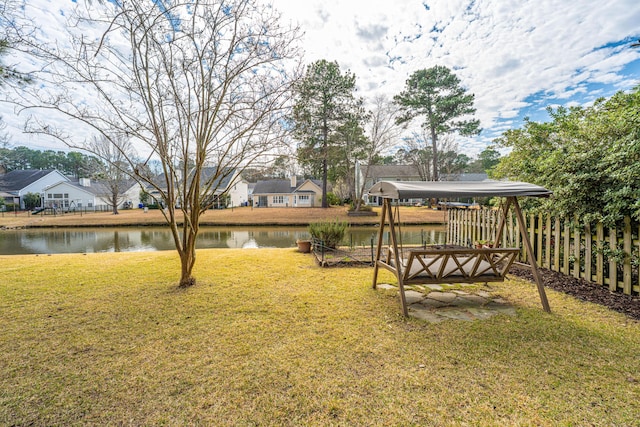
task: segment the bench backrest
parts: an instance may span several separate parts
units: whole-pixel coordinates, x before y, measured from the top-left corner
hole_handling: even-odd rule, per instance
[[[401,273],[406,283],[412,282],[417,283],[475,282],[490,281],[503,281],[507,271],[518,255],[520,250],[516,248],[444,249],[427,248],[425,249],[413,249],[408,251],[408,258],[402,261]]]

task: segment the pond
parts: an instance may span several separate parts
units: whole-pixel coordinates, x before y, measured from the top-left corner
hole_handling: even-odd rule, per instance
[[[171,232],[165,227],[121,227],[119,228],[69,228],[4,230],[0,232],[0,255],[114,252],[175,250]],[[197,242],[197,248],[283,248],[296,247],[296,239],[308,239],[309,235],[306,227],[257,227],[201,227]],[[428,225],[426,226],[402,226],[402,240],[404,244],[444,243],[446,236],[446,226]],[[370,246],[377,238],[377,227],[351,227],[342,243],[353,246]],[[388,234],[383,239],[388,242]]]

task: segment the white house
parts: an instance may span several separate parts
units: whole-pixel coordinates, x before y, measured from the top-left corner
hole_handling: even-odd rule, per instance
[[[321,206],[322,200],[322,188],[320,182],[309,179],[305,180],[301,185],[297,185],[297,178],[293,175],[290,180],[272,180],[258,181],[253,191],[253,199],[255,207],[308,207]]]
[[[111,208],[108,198],[110,191],[104,182],[93,182],[87,178],[82,178],[78,180],[61,182],[54,184],[43,189],[42,196],[44,207],[61,209],[66,211],[75,209],[90,210],[110,210]],[[120,209],[128,207],[137,207],[140,202],[140,187],[136,182],[127,183],[127,190],[123,192],[118,207]]]
[[[42,194],[43,189],[54,184],[62,182],[68,182],[69,178],[56,170],[15,170],[0,176],[0,191],[3,195],[6,203],[19,203],[21,210],[25,208],[23,197],[29,193]]]
[[[226,207],[228,203],[231,206],[242,206],[248,204],[249,198],[248,182],[244,179],[236,168],[232,168],[226,167],[219,171],[217,167],[204,167],[201,172],[200,179],[200,189],[209,188],[211,199],[214,207]],[[149,185],[144,189],[155,201],[156,203],[161,204],[162,200],[158,191],[155,187]],[[166,189],[166,180],[164,174],[160,174],[153,180],[159,188]]]

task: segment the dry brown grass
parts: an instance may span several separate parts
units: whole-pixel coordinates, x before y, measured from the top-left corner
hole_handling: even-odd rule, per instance
[[[317,221],[338,219],[354,225],[374,225],[379,223],[380,217],[380,208],[375,209],[379,216],[372,217],[348,217],[346,207],[332,207],[327,209],[317,208],[259,208],[243,207],[238,208],[219,210],[209,210],[201,218],[201,225],[305,225]],[[121,210],[119,215],[114,215],[109,212],[88,213],[84,214],[72,213],[61,215],[32,215],[27,212],[22,212],[15,215],[11,213],[3,213],[0,217],[0,227],[59,227],[82,226],[162,225],[166,224],[159,210],[150,210],[146,213],[140,209]],[[423,224],[442,223],[445,219],[445,212],[422,207],[400,207],[400,214],[402,222],[408,224]]]
[[[371,290],[372,268],[320,269],[310,258],[291,249],[231,250],[200,250],[195,272],[199,284],[187,290],[177,290],[178,262],[175,252],[0,257],[0,425],[240,425],[244,426],[357,425],[516,425],[520,426],[593,425],[637,425],[640,411],[640,324],[596,305],[584,303],[554,291],[548,292],[553,314],[543,312],[533,285],[516,280],[496,285],[494,290],[517,307],[517,317],[499,316],[480,322],[447,321],[436,325],[402,318],[395,293]],[[384,270],[382,280],[393,281],[393,277]]]

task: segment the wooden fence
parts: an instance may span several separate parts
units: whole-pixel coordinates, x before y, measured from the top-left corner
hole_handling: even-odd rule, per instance
[[[624,219],[624,225],[620,228],[606,228],[602,225],[574,227],[567,218],[554,218],[547,215],[540,214],[525,216],[527,231],[539,266],[571,276],[584,279],[607,287],[612,291],[621,291],[627,294],[640,294],[639,276],[640,242],[640,225],[631,221],[628,217]],[[494,241],[499,215],[498,210],[488,209],[473,210],[451,209],[448,216],[448,232],[447,239],[449,243],[468,246],[479,240]],[[514,215],[508,218],[500,247],[521,247],[520,261],[526,260],[526,254]],[[575,225],[581,223],[574,218]]]

